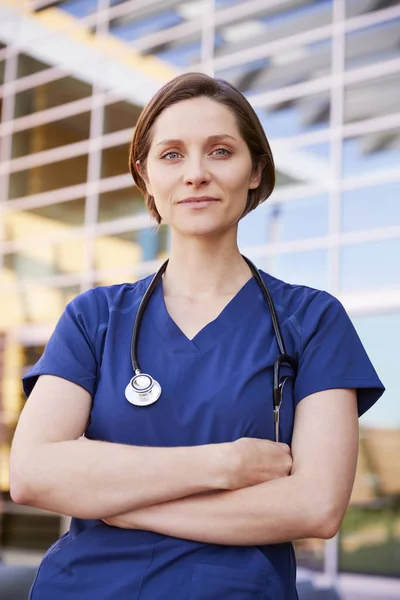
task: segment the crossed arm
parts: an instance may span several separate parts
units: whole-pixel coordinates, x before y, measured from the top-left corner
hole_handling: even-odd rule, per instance
[[[218,444],[187,448],[145,448],[91,441],[79,441],[90,413],[91,399],[87,392],[75,384],[53,376],[41,376],[38,381],[22,413],[13,442],[10,465],[11,494],[15,502],[34,506],[84,519],[102,519],[111,526],[148,530],[167,535],[211,543],[234,545],[272,544],[307,537],[329,538],[337,532],[348,504],[355,475],[358,444],[358,423],[355,391],[338,389],[320,392],[303,399],[297,407],[292,445],[292,475],[227,492]],[[57,411],[53,411],[55,396],[57,400]]]
[[[358,422],[355,390],[329,390],[314,394],[301,401],[297,408],[292,446],[293,466],[291,475],[239,490],[215,492],[210,494],[198,494],[104,519],[110,525],[125,528],[142,529],[201,542],[232,545],[252,545],[271,544],[309,537],[331,538],[337,533],[348,504],[355,476],[358,446]]]

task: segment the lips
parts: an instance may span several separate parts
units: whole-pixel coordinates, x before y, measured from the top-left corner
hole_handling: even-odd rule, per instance
[[[220,201],[217,198],[205,196],[201,196],[203,197],[189,197],[185,199],[178,202],[178,204],[199,204],[206,203],[216,202]]]

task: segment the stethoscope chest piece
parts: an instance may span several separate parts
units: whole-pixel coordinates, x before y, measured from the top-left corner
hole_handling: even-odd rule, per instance
[[[157,401],[161,394],[161,387],[159,383],[148,374],[140,373],[134,375],[125,389],[125,398],[132,404],[138,406],[147,406]]]

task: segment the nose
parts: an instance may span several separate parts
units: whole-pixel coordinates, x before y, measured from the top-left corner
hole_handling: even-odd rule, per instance
[[[184,173],[183,178],[185,185],[196,187],[200,187],[206,185],[210,180],[210,175],[203,162],[200,158],[193,158],[186,161]]]

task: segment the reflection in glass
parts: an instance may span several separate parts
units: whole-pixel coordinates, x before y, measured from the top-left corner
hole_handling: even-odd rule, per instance
[[[32,284],[27,287],[20,286],[0,288],[0,327],[6,329],[22,326],[29,323],[46,323],[55,324],[69,301],[79,293],[80,289],[78,286],[70,286],[66,288],[62,288],[50,287],[47,282],[45,285]]]
[[[98,0],[63,0],[57,3],[58,8],[65,11],[75,17],[79,18],[83,18],[93,13],[97,10],[98,6]]]
[[[375,228],[386,227],[400,225],[400,181],[395,181],[375,186],[363,188],[347,190],[342,193],[341,209],[342,223],[342,232],[358,231]]]
[[[394,427],[400,430],[400,413],[397,365],[398,344],[400,337],[400,312],[392,312],[354,316],[352,320],[378,374],[386,388],[385,394],[360,420],[361,426],[365,428],[381,428],[390,429]],[[400,481],[400,470],[396,478]]]
[[[15,117],[19,117],[77,100],[90,96],[92,89],[90,85],[72,77],[64,77],[64,78],[37,86],[34,88],[17,93],[15,99]]]
[[[15,172],[10,174],[9,199],[22,197],[83,183],[86,182],[88,157],[87,155],[83,155],[57,162],[47,164],[23,171]]]
[[[198,32],[189,37],[181,38],[165,44],[161,44],[155,47],[152,51],[157,57],[177,68],[188,69],[193,65],[197,65],[201,60],[201,34]]]
[[[345,123],[382,116],[399,112],[399,106],[398,99],[400,96],[400,74],[396,73],[357,83],[347,85],[345,89],[344,118]]]
[[[166,227],[162,227],[157,231],[153,228],[147,228],[140,230],[131,231],[115,235],[103,235],[96,238],[95,243],[95,270],[105,270],[114,268],[118,269],[126,267],[133,267],[140,262],[164,258],[168,249],[168,233]]]
[[[395,286],[400,285],[400,270],[399,266],[400,246],[400,238],[395,238],[365,243],[343,246],[340,253],[340,286],[343,291],[352,291],[368,289],[375,289],[384,286]]]
[[[12,158],[16,158],[22,156],[33,153],[43,151],[88,139],[90,130],[90,112],[87,112],[53,122],[35,126],[26,130],[13,132],[12,141]]]
[[[272,275],[289,283],[309,286],[314,288],[327,290],[328,286],[328,251],[324,249],[319,250],[299,251],[296,252],[284,253],[268,258],[266,262],[266,271],[271,273]]]
[[[104,106],[104,132],[105,134],[114,132],[120,130],[132,128],[132,133],[141,111],[143,109],[128,102],[121,101]]]
[[[331,177],[330,148],[330,143],[323,143],[297,147],[290,145],[278,145],[274,147],[274,143],[272,141],[272,151],[275,163],[277,180],[276,184],[278,188],[286,185],[303,184],[315,184],[326,185],[326,183]]]
[[[346,35],[345,48],[345,63],[346,69],[351,69],[394,59],[398,57],[398,42],[400,31],[400,17],[383,23],[379,23],[360,30],[350,32]]]
[[[127,143],[122,145],[109,148],[105,148],[102,150],[101,177],[105,178],[129,173],[128,163],[129,153],[129,144]]]
[[[298,566],[308,569],[322,571],[324,567],[324,556],[325,542],[321,539],[302,539],[294,542],[295,553]]]
[[[25,248],[4,255],[4,266],[2,275],[8,283],[16,283],[22,280],[28,280],[55,275],[75,273],[80,273],[85,269],[86,259],[85,251],[86,243],[83,238],[72,238],[51,243],[43,244],[36,243],[27,245]]]
[[[252,49],[302,33],[311,29],[329,24],[332,19],[332,1],[323,2],[304,2],[294,8],[280,10],[275,6],[269,7],[267,1],[257,13],[239,21],[217,27],[217,34],[215,44],[217,75],[228,80],[242,92],[250,95],[301,83],[329,74],[331,67],[331,43],[330,39],[299,45],[294,42],[287,49],[280,48],[266,56],[258,56],[246,63],[218,69],[218,58]]]
[[[98,218],[99,222],[103,222],[115,220],[146,212],[143,196],[136,187],[132,186],[131,188],[116,190],[101,194],[99,198],[99,207]]]
[[[83,226],[84,222],[85,208],[85,198],[39,207],[30,210],[20,211],[6,211],[4,214],[4,226],[5,240],[9,241],[16,240],[21,240],[29,238],[36,238],[54,237],[60,234],[64,234],[73,228]]]
[[[257,109],[257,113],[263,126],[268,138],[280,138],[289,137],[328,128],[330,123],[330,96],[329,92],[321,92],[287,102],[277,103],[276,105]]]
[[[239,222],[239,245],[248,246],[268,243],[273,244],[289,241],[326,236],[328,232],[328,197],[314,197],[274,204],[270,201],[263,203]]]
[[[396,168],[400,163],[400,128],[398,128],[344,139],[343,143],[342,172],[344,178],[364,174],[369,174]]]
[[[18,54],[17,78],[21,78],[41,71],[46,69],[51,66],[33,57],[23,53]]]
[[[331,69],[331,40],[323,40],[323,41],[307,44],[303,46],[291,48],[286,51],[279,51],[274,55],[229,69],[219,71],[218,76],[230,81],[251,99],[252,95],[264,92],[283,88],[305,82],[328,75]]]
[[[138,12],[117,17],[111,20],[109,29],[111,34],[121,39],[128,41],[134,41],[146,36],[159,32],[184,22],[184,18],[180,13],[184,11],[179,11],[173,9],[175,8],[166,6],[165,8],[154,6],[153,11],[151,7],[142,15]],[[203,11],[201,6],[201,13]]]
[[[397,366],[398,342],[400,335],[400,312],[366,315],[353,318],[354,324],[367,351],[386,389],[384,396],[360,419],[361,435],[357,475],[351,501],[351,506],[344,521],[339,538],[340,546],[339,562],[341,570],[390,576],[400,576],[400,568],[400,471],[398,467],[398,457],[400,453],[400,417]]]

